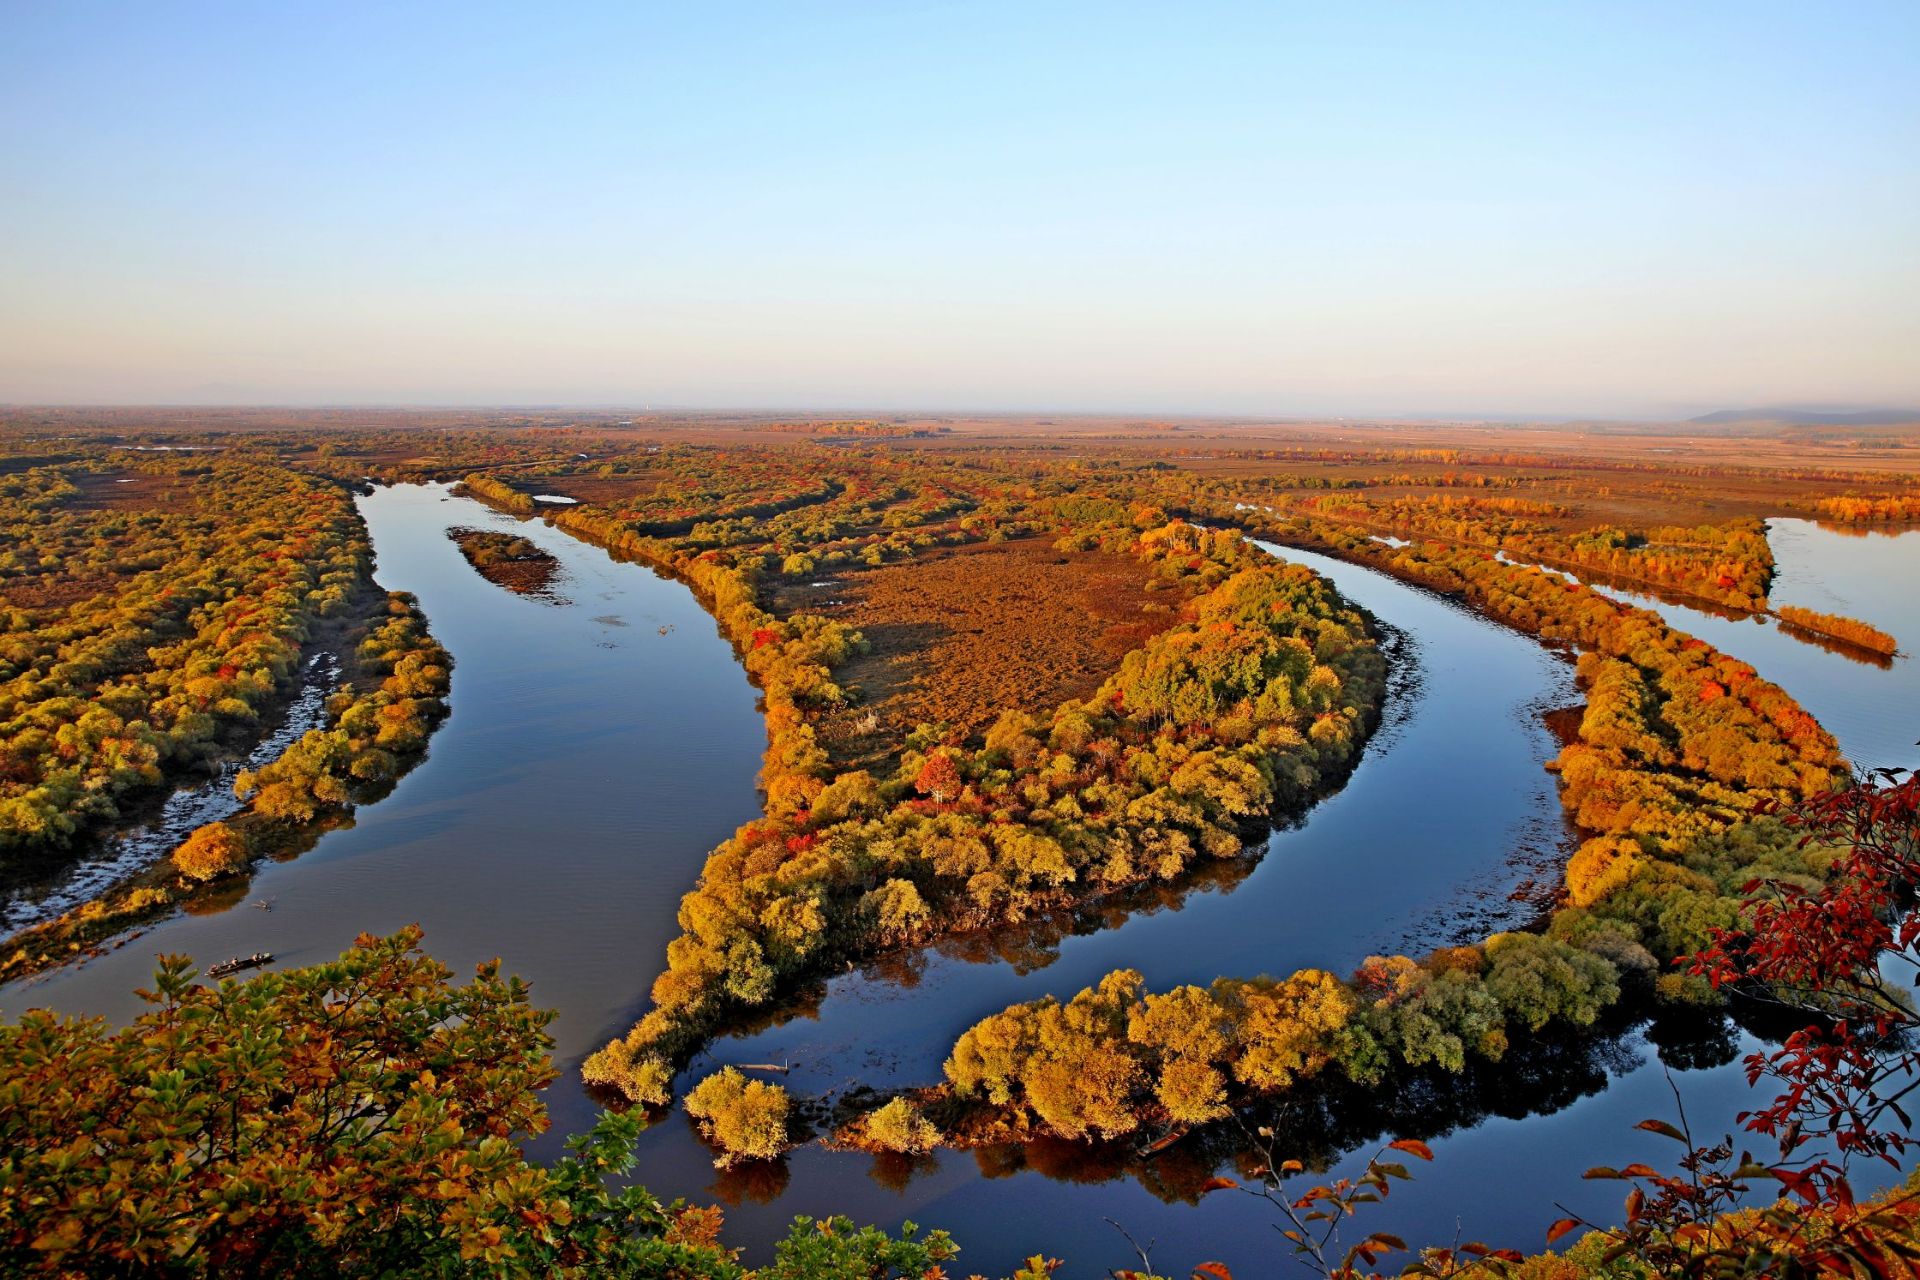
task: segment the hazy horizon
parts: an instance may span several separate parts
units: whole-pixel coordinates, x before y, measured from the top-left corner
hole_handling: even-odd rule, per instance
[[[727,418],[733,416],[803,419],[864,419],[1041,422],[1051,419],[1123,420],[1128,419],[1258,426],[1317,425],[1338,423],[1425,426],[1685,426],[1697,417],[1736,411],[1744,416],[1733,421],[1768,422],[1770,412],[1885,415],[1869,419],[1863,426],[1920,423],[1920,407],[1904,405],[1728,405],[1662,414],[1616,415],[1493,412],[1421,413],[1241,413],[1046,407],[982,408],[964,405],[930,407],[922,405],[726,404],[697,405],[629,402],[551,401],[228,400],[158,399],[92,400],[0,401],[0,410],[121,411],[149,409],[158,412],[202,409],[225,412],[522,413],[636,414],[650,417]]]
[[[1880,2],[1824,13],[1792,5],[1469,6],[1370,13],[1225,4],[1180,10],[974,6],[523,10],[517,7],[17,6],[0,17],[0,301],[0,404],[504,407],[1382,419],[1675,421],[1717,410],[1780,406],[1906,410],[1920,403],[1920,6]]]

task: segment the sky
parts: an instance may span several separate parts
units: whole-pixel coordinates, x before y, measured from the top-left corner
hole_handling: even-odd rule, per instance
[[[1920,3],[1883,3],[1023,3],[215,4],[0,0],[0,403],[527,404],[1266,415],[1668,417],[1749,405],[1920,406]]]

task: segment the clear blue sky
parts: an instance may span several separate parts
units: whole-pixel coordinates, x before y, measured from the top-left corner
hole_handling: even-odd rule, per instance
[[[1052,4],[105,4],[0,0],[0,401],[552,403],[1262,413],[1656,415],[1762,403],[1920,404],[1920,3]]]

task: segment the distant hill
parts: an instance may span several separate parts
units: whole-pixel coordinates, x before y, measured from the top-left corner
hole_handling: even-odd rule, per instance
[[[1782,407],[1722,410],[1688,419],[1688,423],[1700,425],[1723,425],[1745,423],[1767,423],[1806,426],[1863,426],[1896,424],[1920,421],[1920,409],[1882,409],[1842,412],[1815,411]]]

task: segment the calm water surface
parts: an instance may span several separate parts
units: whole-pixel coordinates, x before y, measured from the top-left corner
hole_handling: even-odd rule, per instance
[[[1390,622],[1394,677],[1383,724],[1349,783],[1291,829],[1273,833],[1257,866],[1235,866],[1185,892],[1151,894],[1056,925],[964,940],[937,953],[831,982],[824,1002],[803,1020],[715,1048],[724,1061],[797,1061],[791,1083],[821,1092],[856,1075],[865,1082],[934,1083],[946,1051],[967,1025],[1011,1003],[1050,994],[1065,998],[1117,967],[1136,967],[1155,988],[1318,965],[1344,971],[1372,953],[1424,951],[1527,922],[1538,912],[1520,889],[1530,883],[1556,884],[1572,838],[1544,763],[1557,749],[1541,718],[1545,711],[1578,701],[1569,665],[1530,642],[1426,593],[1314,553],[1268,548],[1327,575],[1353,600]],[[1418,837],[1406,838],[1417,813]]]
[[[1913,655],[1920,650],[1920,531],[1852,532],[1799,519],[1779,518],[1767,522],[1778,571],[1769,596],[1776,606],[1793,605],[1855,617],[1895,635],[1901,651],[1889,663],[1841,646],[1821,645],[1761,616],[1735,619],[1613,588],[1600,589],[1660,613],[1668,622],[1747,662],[1790,693],[1832,733],[1851,762],[1860,768],[1920,767],[1920,674]]]
[[[0,1005],[13,1012],[29,1003],[118,1017],[128,1015],[159,951],[187,952],[206,962],[264,949],[289,966],[335,957],[361,931],[387,932],[416,921],[425,927],[427,949],[463,974],[495,955],[532,983],[536,1001],[559,1010],[557,1052],[573,1061],[631,1022],[661,961],[678,902],[708,849],[760,810],[753,782],[766,739],[754,692],[729,647],[688,589],[535,522],[516,522],[436,486],[401,486],[359,499],[375,543],[381,585],[418,593],[435,635],[455,655],[451,716],[432,738],[428,757],[382,801],[359,810],[355,827],[325,835],[310,853],[259,872],[247,899],[272,905],[172,920],[85,967],[0,991]],[[513,528],[561,560],[563,606],[517,597],[479,578],[445,533],[450,526]]]
[[[638,1017],[673,930],[674,909],[710,847],[759,810],[751,784],[765,739],[751,689],[713,623],[684,588],[533,522],[517,523],[433,486],[400,486],[362,498],[385,586],[418,592],[437,635],[456,656],[453,710],[423,763],[390,796],[295,862],[262,871],[250,896],[274,907],[173,920],[84,968],[0,993],[0,1003],[126,1016],[158,950],[185,950],[208,960],[265,948],[293,965],[335,955],[359,931],[423,922],[432,952],[459,967],[499,954],[554,1008],[563,1079],[548,1092],[557,1134],[537,1145],[544,1154],[594,1115],[572,1072],[583,1055]],[[1208,881],[1038,928],[961,941],[917,959],[835,978],[798,1017],[718,1044],[699,1065],[792,1059],[796,1091],[823,1094],[855,1083],[931,1082],[955,1034],[1013,1000],[1070,994],[1118,965],[1139,968],[1154,986],[1318,965],[1343,970],[1373,951],[1416,951],[1525,922],[1530,884],[1554,882],[1569,840],[1544,762],[1555,750],[1539,715],[1576,700],[1566,664],[1523,639],[1369,570],[1290,550],[1393,628],[1394,688],[1387,717],[1347,787],[1268,842],[1263,858]],[[1177,1196],[1221,1156],[1191,1138],[1142,1170],[1074,1147],[951,1154],[912,1163],[804,1148],[779,1165],[720,1175],[677,1112],[643,1136],[641,1178],[663,1195],[727,1202],[732,1236],[758,1258],[794,1214],[839,1212],[892,1226],[907,1218],[953,1231],[967,1268],[999,1275],[1040,1249],[1070,1259],[1064,1276],[1096,1276],[1131,1259],[1108,1217],[1149,1240],[1162,1270],[1217,1257],[1249,1277],[1283,1272],[1264,1206],[1226,1193],[1183,1204]],[[1601,1219],[1617,1213],[1617,1191],[1578,1179],[1586,1164],[1666,1159],[1665,1143],[1630,1128],[1643,1117],[1672,1115],[1669,1086],[1645,1031],[1639,1029],[1510,1065],[1506,1074],[1384,1100],[1380,1113],[1350,1115],[1337,1148],[1382,1132],[1433,1136],[1437,1162],[1368,1224],[1418,1241],[1465,1237],[1535,1248],[1559,1201]],[[1920,694],[1906,657],[1882,670],[1802,643],[1771,628],[1661,606],[1674,622],[1748,660],[1802,699],[1860,763],[1911,761]],[[1857,539],[1777,520],[1778,600],[1862,617],[1920,644],[1920,535]],[[513,527],[561,559],[563,606],[516,598],[474,575],[444,534],[449,526]],[[1718,1134],[1751,1103],[1729,1041],[1670,1053],[1697,1129]]]

